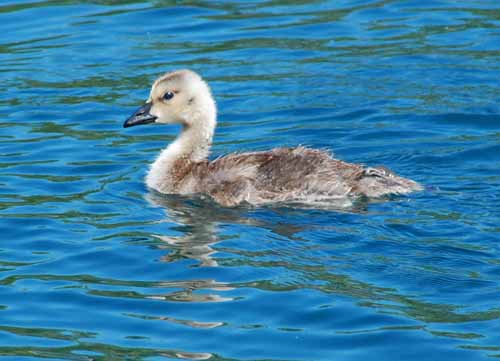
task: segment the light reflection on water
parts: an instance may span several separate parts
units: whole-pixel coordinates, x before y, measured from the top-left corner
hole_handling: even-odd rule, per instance
[[[499,128],[498,5],[492,1],[457,4],[451,1],[409,2],[388,1],[218,2],[191,1],[180,5],[167,1],[8,1],[0,4],[0,154],[0,207],[3,236],[0,242],[0,356],[4,359],[132,360],[187,359],[278,360],[434,359],[477,360],[500,356],[499,303]],[[426,192],[384,202],[361,203],[346,209],[321,209],[289,206],[224,208],[200,198],[167,197],[150,192],[143,185],[144,170],[160,149],[173,139],[178,129],[152,126],[129,132],[120,129],[124,119],[146,97],[151,80],[164,71],[188,67],[200,72],[209,80],[218,102],[220,116],[213,155],[299,144],[332,149],[340,159],[372,165],[383,164],[426,185]]]

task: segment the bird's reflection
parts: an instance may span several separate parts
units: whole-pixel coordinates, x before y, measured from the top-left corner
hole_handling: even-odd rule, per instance
[[[217,252],[212,248],[217,242],[221,241],[218,226],[222,223],[235,223],[256,224],[260,223],[248,217],[248,209],[241,208],[224,208],[206,199],[168,195],[163,195],[152,191],[147,195],[147,199],[151,204],[164,208],[167,218],[179,225],[173,229],[180,232],[180,236],[153,234],[155,238],[161,240],[163,244],[160,248],[168,249],[170,253],[164,256],[162,260],[168,262],[186,258],[195,260],[199,262],[199,266],[215,267],[219,265],[212,255]]]
[[[162,242],[161,248],[171,251],[161,259],[166,262],[173,262],[180,259],[192,259],[198,261],[200,266],[214,267],[218,266],[218,262],[213,256],[216,252],[212,246],[224,239],[220,234],[220,225],[229,224],[241,224],[258,226],[291,240],[301,240],[296,235],[308,228],[316,227],[308,222],[299,224],[283,221],[289,218],[297,220],[294,214],[300,218],[308,208],[305,204],[294,207],[289,205],[282,207],[278,206],[266,209],[268,217],[270,211],[279,221],[256,216],[258,212],[264,210],[246,206],[231,208],[223,207],[207,199],[196,197],[186,197],[175,195],[166,195],[151,191],[146,198],[152,205],[163,208],[168,219],[179,225],[173,229],[180,232],[180,236],[154,234],[153,236]],[[354,206],[348,209],[330,204],[322,210],[334,210],[338,212],[358,213],[366,211],[366,202],[359,202]]]

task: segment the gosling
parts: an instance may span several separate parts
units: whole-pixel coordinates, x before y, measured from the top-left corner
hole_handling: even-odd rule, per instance
[[[351,202],[360,198],[379,198],[390,195],[402,195],[423,189],[417,182],[398,176],[386,167],[365,167],[335,159],[328,152],[304,147],[286,148],[277,148],[265,151],[232,154],[209,161],[208,157],[216,125],[217,108],[208,84],[196,73],[190,70],[178,70],[159,77],[153,84],[148,101],[128,118],[122,126],[127,127],[150,123],[179,124],[183,127],[179,137],[164,149],[150,167],[145,180],[148,187],[162,193],[187,195],[196,194],[207,195],[222,206],[236,206],[244,203],[259,205],[281,202],[312,205],[333,202]]]

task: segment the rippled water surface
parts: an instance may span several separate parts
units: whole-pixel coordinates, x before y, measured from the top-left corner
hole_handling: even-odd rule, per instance
[[[5,0],[0,3],[0,355],[3,360],[156,360],[179,359],[249,360],[479,360],[500,357],[500,8],[498,1],[260,1],[250,2],[212,1]],[[142,181],[148,165],[179,129],[153,125],[123,130],[122,122],[147,97],[150,84],[160,73],[179,68],[193,68],[210,82],[219,107],[219,123],[212,155],[298,144],[331,149],[340,159],[372,165],[382,164],[427,186],[425,191],[406,197],[360,205],[350,209],[303,209],[285,206],[224,208],[198,198],[167,197],[149,192]]]

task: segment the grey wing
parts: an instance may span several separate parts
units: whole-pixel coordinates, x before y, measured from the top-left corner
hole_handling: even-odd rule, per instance
[[[250,203],[259,203],[258,196],[254,188],[255,181],[258,171],[258,165],[265,161],[266,155],[262,152],[253,153],[233,154],[217,159],[209,164],[206,174],[203,178],[203,187],[206,193],[219,203],[226,206],[234,206],[246,201]]]
[[[300,147],[288,149],[287,148],[275,150],[275,157],[260,167],[261,182],[258,186],[274,190],[275,192],[288,193],[290,198],[308,198],[312,196],[323,197],[343,197],[351,191],[352,187],[352,182],[362,170],[361,166],[347,163],[334,159],[329,153],[324,151]]]

